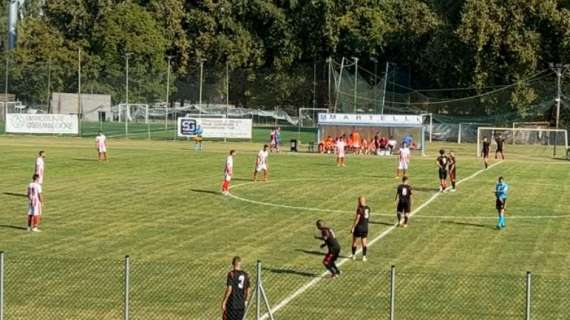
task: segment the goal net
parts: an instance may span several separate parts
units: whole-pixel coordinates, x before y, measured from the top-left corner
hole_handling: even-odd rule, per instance
[[[490,142],[492,146],[496,148],[496,141],[498,137],[502,137],[505,145],[509,147],[513,151],[517,153],[535,156],[545,155],[550,156],[565,156],[568,149],[568,135],[567,130],[559,129],[551,129],[538,127],[532,128],[523,128],[479,127],[477,131],[477,157],[481,156],[482,143],[485,138]]]

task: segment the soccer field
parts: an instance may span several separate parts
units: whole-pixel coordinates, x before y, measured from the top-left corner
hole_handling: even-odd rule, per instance
[[[430,144],[424,157],[414,153],[411,163],[410,182],[415,191],[414,208],[418,208],[408,229],[395,228],[395,190],[400,181],[394,178],[396,158],[349,155],[347,168],[336,168],[332,155],[280,153],[270,155],[270,182],[250,183],[259,143],[207,143],[205,152],[196,152],[189,142],[110,140],[110,162],[97,162],[93,139],[42,137],[0,137],[0,250],[6,251],[6,319],[119,319],[122,315],[123,256],[131,256],[131,319],[220,319],[220,304],[231,257],[240,254],[250,275],[254,277],[256,259],[263,262],[264,285],[271,304],[280,306],[275,319],[388,319],[390,265],[397,266],[397,319],[524,319],[525,272],[533,271],[533,319],[566,319],[570,309],[567,297],[570,292],[570,236],[567,231],[570,227],[570,162],[552,159],[549,147],[506,146],[507,159],[486,170],[475,156],[475,145]],[[369,261],[342,261],[343,275],[338,279],[322,279],[322,255],[313,222],[322,218],[332,226],[341,242],[343,258],[350,253],[350,230],[358,195],[366,195],[372,211],[370,238],[377,240],[369,247]],[[26,186],[32,173],[35,156],[39,150],[46,150],[45,203],[41,234],[25,232]],[[441,147],[457,152],[459,192],[437,195],[436,151]],[[497,176],[502,175],[510,185],[506,229],[497,232],[494,187]],[[237,149],[232,195],[226,198],[219,193],[225,157],[229,149]]]

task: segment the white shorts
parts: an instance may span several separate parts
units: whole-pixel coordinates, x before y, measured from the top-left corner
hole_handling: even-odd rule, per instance
[[[345,154],[343,151],[342,153],[338,153],[337,156],[337,158],[345,158]]]
[[[261,164],[256,166],[256,171],[258,172],[265,171],[269,170],[267,169],[267,165],[265,164]]]
[[[99,146],[98,148],[98,152],[101,153],[106,153],[107,149],[106,151],[106,146]]]
[[[404,161],[400,161],[399,164],[399,170],[408,170],[408,162]]]
[[[226,174],[224,178],[226,182],[227,181],[230,182],[232,178],[232,177],[233,176],[229,175]]]
[[[39,203],[35,205],[29,204],[28,209],[28,215],[31,216],[37,216],[41,215],[41,203]]]

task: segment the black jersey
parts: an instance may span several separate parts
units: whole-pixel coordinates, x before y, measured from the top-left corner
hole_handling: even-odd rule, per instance
[[[340,245],[336,238],[336,236],[334,232],[331,228],[324,228],[322,229],[321,230],[321,234],[326,246],[327,246],[329,251],[336,251],[340,250]]]
[[[504,138],[500,137],[496,137],[495,139],[497,146],[497,150],[501,150],[503,149],[504,141],[505,141]]]
[[[361,230],[368,230],[369,219],[371,210],[370,207],[366,206],[359,206],[356,213],[359,217],[358,224],[356,225],[356,229]]]
[[[440,155],[437,159],[437,161],[439,165],[440,168],[446,169],[449,162],[449,158],[445,155]]]
[[[489,152],[490,146],[490,142],[486,141],[484,141],[483,144],[482,152],[485,154],[488,154]]]
[[[246,272],[239,270],[233,270],[228,273],[227,278],[227,286],[232,288],[231,293],[228,299],[227,304],[227,308],[232,309],[245,309],[245,305],[248,291],[250,287],[250,282],[248,274]]]
[[[451,157],[449,157],[448,169],[451,173],[451,171],[455,171],[456,167],[456,159]]]
[[[412,188],[410,185],[404,184],[400,184],[397,189],[397,194],[399,203],[410,203],[412,192]]]

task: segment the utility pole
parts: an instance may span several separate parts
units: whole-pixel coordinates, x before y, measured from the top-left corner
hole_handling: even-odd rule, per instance
[[[557,79],[557,94],[556,101],[557,105],[556,110],[556,129],[559,129],[560,119],[561,97],[562,96],[561,85],[562,78],[569,69],[570,68],[570,64],[553,63],[549,63],[549,66],[553,72],[555,72]],[[554,156],[556,156],[557,138],[557,132],[555,135],[554,152]]]
[[[47,88],[47,101],[46,99],[47,111],[49,113],[51,113],[50,103],[51,87],[51,56],[48,56],[48,69]]]
[[[373,99],[375,106],[377,102],[377,82],[378,78],[377,74],[378,65],[378,61],[376,58],[372,57],[370,59],[374,64],[374,74],[373,81],[374,85],[373,94]],[[379,110],[375,110],[376,112]]]
[[[129,59],[132,54],[133,53],[126,52],[128,53],[125,53],[126,64],[125,68],[126,78],[126,85],[125,89],[126,91],[126,101],[125,120],[125,135],[127,139],[128,137],[128,124],[130,116],[129,101]]]
[[[328,57],[326,61],[328,65],[328,70],[327,74],[328,82],[328,107],[330,113],[331,107],[331,76],[332,62],[332,58],[330,57]]]
[[[353,112],[356,113],[357,107],[357,92],[358,74],[358,63],[359,59],[355,57],[353,57],[354,62],[355,66],[355,70],[354,89],[354,95],[353,108]]]
[[[168,128],[168,116],[169,104],[170,84],[170,77],[171,63],[171,59],[175,56],[169,55],[167,57],[168,61],[167,70],[167,77],[166,96],[165,116],[165,130],[169,129]]]

